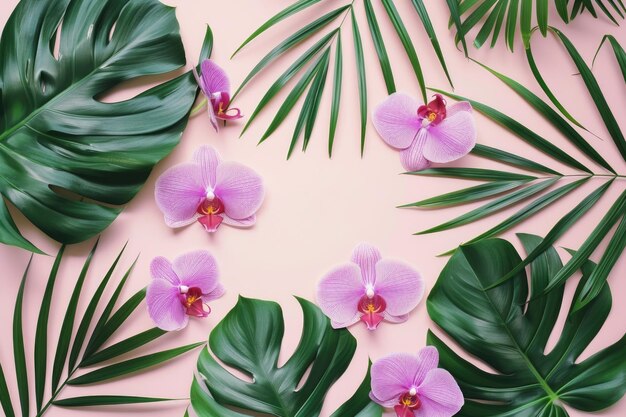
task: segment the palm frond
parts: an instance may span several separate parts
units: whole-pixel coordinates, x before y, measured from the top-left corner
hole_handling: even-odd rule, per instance
[[[41,417],[52,407],[80,407],[160,402],[174,399],[121,395],[107,395],[85,396],[61,399],[62,390],[68,385],[82,385],[98,383],[125,376],[160,365],[204,344],[196,343],[121,361],[121,357],[163,336],[166,332],[156,329],[150,329],[107,347],[102,348],[110,338],[114,337],[122,325],[145,299],[145,289],[141,290],[116,309],[124,285],[131,273],[132,265],[127,271],[107,303],[94,327],[94,314],[123,254],[123,248],[105,275],[87,307],[77,331],[73,336],[73,329],[84,281],[89,271],[92,259],[98,245],[97,241],[86,258],[75,288],[69,300],[55,352],[48,352],[48,321],[53,301],[59,297],[52,297],[60,266],[64,258],[64,246],[58,252],[46,284],[37,322],[33,358],[27,358],[27,351],[23,331],[24,326],[22,312],[25,291],[31,259],[23,276],[17,295],[13,321],[13,345],[17,390],[19,397],[20,413],[16,414],[2,366],[0,364],[0,405],[7,417],[27,417],[32,415],[30,405],[31,391],[35,394],[36,415]],[[54,353],[49,395],[46,399],[47,360],[50,353]],[[28,359],[34,362],[34,379],[29,381],[27,370]],[[85,373],[85,369],[99,364],[106,361],[106,365]],[[89,340],[83,353],[82,348],[85,340]],[[67,376],[63,378],[63,370],[67,368]],[[70,352],[72,336],[75,341]]]
[[[490,35],[492,38],[491,47],[495,46],[498,40],[504,20],[506,15],[505,41],[508,48],[513,52],[517,33],[519,27],[524,47],[529,48],[534,21],[543,36],[547,36],[551,20],[549,12],[550,6],[550,0],[446,0],[451,14],[451,20],[456,26],[456,42],[463,42],[463,47],[467,54],[466,38],[472,30],[478,30],[473,43],[476,48],[483,47]],[[611,20],[614,24],[619,25],[619,19],[624,19],[626,12],[626,6],[622,0],[576,0],[572,3],[568,0],[554,0],[555,7],[560,18],[564,23],[568,23],[586,10],[595,18],[599,18],[595,6],[599,8],[604,16]]]
[[[528,60],[536,79],[556,109],[518,82],[484,65],[479,64],[520,96],[586,157],[587,161],[579,161],[513,118],[484,104],[438,89],[432,90],[458,100],[468,100],[475,109],[554,161],[573,168],[576,172],[564,174],[550,167],[501,149],[480,145],[473,151],[473,155],[516,168],[516,172],[483,168],[435,168],[408,174],[438,176],[485,181],[481,184],[425,199],[400,207],[434,208],[465,204],[487,199],[484,204],[437,226],[429,228],[417,234],[441,232],[488,217],[501,210],[512,208],[528,200],[523,206],[499,223],[464,244],[476,243],[500,234],[541,212],[545,207],[555,204],[567,195],[578,193],[592,178],[603,183],[578,201],[575,207],[559,218],[541,243],[520,263],[508,273],[493,282],[492,288],[509,280],[546,251],[604,197],[609,188],[621,187],[622,193],[572,258],[553,278],[544,291],[549,291],[559,286],[577,271],[616,226],[598,267],[575,300],[574,308],[581,309],[598,295],[626,245],[626,186],[626,175],[618,173],[606,160],[576,129],[579,125],[567,112],[545,82],[529,48],[527,54]],[[595,77],[571,42],[558,30],[548,26],[547,31],[554,31],[580,72],[581,78],[594,102],[615,145],[626,161],[626,141]],[[588,161],[600,167],[603,171],[588,168]],[[619,57],[620,46],[615,39],[613,47]]]
[[[368,99],[368,86],[365,62],[367,50],[363,48],[362,30],[366,27],[369,31],[380,66],[382,76],[389,94],[395,92],[396,88],[392,67],[387,51],[386,34],[381,31],[380,19],[371,0],[347,1],[347,3],[316,18],[293,33],[272,49],[254,66],[233,95],[233,99],[241,93],[252,79],[270,66],[280,57],[307,41],[317,39],[312,46],[296,59],[289,67],[268,89],[255,108],[242,131],[242,136],[258,116],[281,91],[289,89],[287,97],[280,106],[270,125],[261,137],[260,142],[267,140],[282,124],[304,95],[304,100],[294,129],[287,156],[291,156],[300,137],[304,133],[303,152],[307,149],[322,101],[322,95],[327,77],[333,76],[333,87],[330,108],[330,125],[328,143],[328,153],[332,156],[341,105],[343,78],[343,48],[340,36],[345,29],[349,30],[353,37],[357,64],[355,74],[358,86],[358,96],[360,112],[360,150],[364,151],[367,125]],[[395,30],[389,36],[398,37],[410,62],[424,100],[426,100],[426,90],[425,81],[419,58],[404,21],[412,16],[401,16],[394,0],[381,0],[384,12]],[[305,12],[315,17],[313,7],[321,0],[299,0],[269,19],[244,41],[232,56],[238,54],[266,31],[294,15]],[[430,39],[433,50],[438,59],[442,69],[452,86],[452,81],[436,34],[423,0],[411,0],[412,7]],[[357,8],[363,5],[366,25],[357,22]],[[288,82],[300,76],[294,87],[287,87]],[[330,64],[331,49],[335,47],[334,64]],[[349,19],[351,28],[343,27]]]

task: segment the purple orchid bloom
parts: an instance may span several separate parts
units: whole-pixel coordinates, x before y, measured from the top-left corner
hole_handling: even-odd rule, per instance
[[[329,317],[334,328],[341,328],[349,326],[359,321],[363,321],[369,330],[375,330],[383,320],[396,323],[408,320],[408,313],[416,307],[422,298],[424,291],[424,283],[419,274],[409,266],[396,261],[382,260],[378,249],[368,244],[361,244],[354,249],[351,262],[329,272],[319,283],[317,296],[318,302],[323,312]]]
[[[371,368],[371,391],[370,396],[373,401],[384,407],[393,408],[398,417],[450,417],[458,413],[464,404],[463,395],[457,383],[449,372],[438,367],[439,356],[436,348],[429,346],[420,350],[416,356],[408,354],[393,354],[376,361]]]
[[[389,145],[401,151],[400,156],[403,167],[408,171],[419,171],[427,168],[433,163],[447,163],[458,159],[469,153],[475,145],[477,134],[472,113],[472,108],[470,102],[460,102],[447,108],[445,99],[439,94],[435,94],[434,99],[426,105],[420,105],[411,97],[405,94],[395,93],[390,96],[375,110],[373,120],[376,129],[384,141]]]
[[[211,123],[215,130],[219,131],[218,120],[235,120],[243,117],[240,110],[236,108],[229,108],[230,104],[230,82],[225,71],[210,59],[206,59],[200,64],[201,72],[199,75],[194,66],[193,70],[196,80],[207,100],[207,108]]]
[[[219,282],[218,268],[212,255],[206,251],[201,250],[178,256],[172,263],[163,257],[154,258],[150,266],[152,281],[147,289],[146,298],[149,314],[152,319],[159,328],[166,331],[179,330],[187,326],[189,316],[203,318],[209,316],[210,310],[207,303],[224,295],[224,288]]]
[[[166,224],[173,228],[183,227],[197,221],[209,232],[215,232],[222,223],[238,227],[251,227],[256,221],[256,213],[263,202],[264,190],[262,179],[254,170],[235,162],[223,162],[215,149],[206,145],[201,147],[195,152],[192,163],[186,163],[175,166],[164,172],[156,182],[155,195],[157,205],[164,214]]]

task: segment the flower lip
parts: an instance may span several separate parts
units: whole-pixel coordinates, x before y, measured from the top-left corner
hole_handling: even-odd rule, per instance
[[[422,120],[422,124],[431,125],[437,125],[445,119],[447,115],[446,101],[441,94],[435,94],[433,100],[426,105],[419,106],[417,113]]]

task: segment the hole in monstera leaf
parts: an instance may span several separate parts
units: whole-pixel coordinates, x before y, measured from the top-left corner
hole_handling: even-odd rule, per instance
[[[94,99],[103,103],[113,103],[126,101],[134,98],[148,90],[185,73],[188,70],[184,68],[180,68],[170,72],[156,75],[146,75],[122,82],[95,96]]]
[[[62,24],[62,19],[50,40],[50,51],[52,56],[58,61],[60,58],[60,40]]]

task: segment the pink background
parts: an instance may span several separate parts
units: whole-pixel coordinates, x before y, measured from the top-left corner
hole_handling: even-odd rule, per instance
[[[227,295],[213,304],[213,314],[205,321],[193,321],[185,331],[169,334],[143,353],[202,340],[235,303],[238,294],[280,302],[287,318],[283,358],[295,348],[301,326],[300,311],[292,295],[313,299],[318,279],[333,266],[348,260],[353,247],[362,240],[376,244],[385,256],[408,261],[422,273],[430,290],[447,259],[434,256],[476,235],[512,213],[512,209],[465,227],[436,235],[415,236],[411,234],[467,211],[468,207],[417,211],[394,207],[465,186],[470,182],[402,176],[398,155],[380,140],[370,123],[364,157],[359,157],[358,105],[352,41],[348,24],[344,28],[344,88],[341,115],[333,159],[326,158],[330,86],[326,90],[320,116],[307,155],[296,152],[291,161],[284,160],[297,113],[261,147],[255,144],[276,111],[280,97],[239,141],[240,124],[232,123],[217,136],[203,115],[193,119],[175,151],[157,167],[143,190],[104,234],[87,281],[79,311],[83,311],[93,290],[123,243],[130,241],[121,265],[124,269],[141,252],[138,264],[123,294],[124,300],[149,282],[148,265],[153,256],[162,255],[172,258],[188,250],[206,248],[217,257]],[[166,227],[153,199],[154,181],[165,169],[190,158],[196,147],[212,143],[226,159],[236,160],[255,168],[265,179],[268,195],[252,231],[224,227],[212,237],[196,226],[175,232]],[[289,4],[292,0],[241,0],[225,2],[194,0],[167,0],[176,7],[184,42],[191,62],[197,56],[207,22],[213,27],[216,39],[213,58],[225,67],[236,86],[264,53],[304,23],[341,2],[326,2],[272,29],[231,61],[230,54],[260,24]],[[445,30],[449,14],[443,0],[427,2],[458,93],[485,102],[513,116],[577,157],[580,153],[510,90],[455,49],[451,34]],[[538,37],[533,44],[537,59],[555,93],[573,114],[604,141],[587,134],[588,140],[623,174],[626,168],[592,104],[572,64],[557,41]],[[403,325],[385,325],[371,334],[359,325],[351,329],[360,344],[353,364],[330,393],[322,415],[327,416],[350,395],[364,376],[368,356],[374,359],[395,351],[415,351],[424,345],[427,328],[432,327],[423,302]],[[197,351],[155,370],[103,385],[66,390],[61,397],[95,394],[128,394],[177,397],[187,397]],[[9,380],[14,379],[11,342],[11,318],[19,281],[30,255],[25,251],[3,246],[0,250],[3,289],[0,293],[0,356]],[[75,279],[92,241],[70,247],[56,288],[49,329],[53,347]],[[604,32],[626,41],[626,24],[617,29],[602,17],[598,23],[586,14],[564,29],[589,63]],[[618,340],[626,330],[626,304],[619,301],[626,290],[623,274],[626,262],[623,256],[609,281],[616,299],[608,322],[583,356]],[[419,52],[429,85],[450,90],[410,1],[398,1],[398,5]],[[472,56],[540,93],[529,71],[519,41],[515,55],[506,51],[501,43],[493,50],[472,51]],[[36,256],[26,290],[25,335],[30,355],[32,350],[37,313],[52,258]],[[605,48],[593,69],[623,127],[626,94],[614,56]],[[374,2],[388,47],[399,90],[418,96],[417,84],[405,54],[378,2]],[[569,173],[483,117],[477,116],[480,143],[495,145]],[[118,413],[169,417],[183,414],[185,402],[161,405],[84,410],[53,409],[46,415],[53,417]],[[362,4],[356,6],[366,53],[370,110],[386,96],[385,89],[366,24]],[[618,180],[598,205],[558,244],[576,249],[622,189]],[[297,55],[291,54],[257,77],[236,103],[248,115],[269,85]],[[544,235],[553,223],[585,195],[581,189],[514,230]],[[49,253],[55,253],[58,247],[17,215],[22,232]],[[141,307],[119,334],[124,338],[152,324]],[[3,0],[0,6],[0,26],[4,24],[18,0]],[[626,400],[602,414],[615,417],[626,415]],[[488,161],[467,157],[463,166],[496,167]],[[113,98],[129,97],[146,86],[135,83]],[[583,187],[588,191],[599,185],[599,180],[592,180]],[[563,26],[552,9],[553,22],[562,30]],[[573,279],[568,284],[569,295],[574,285]],[[584,415],[572,410],[571,416]],[[122,268],[114,277],[120,279]]]

